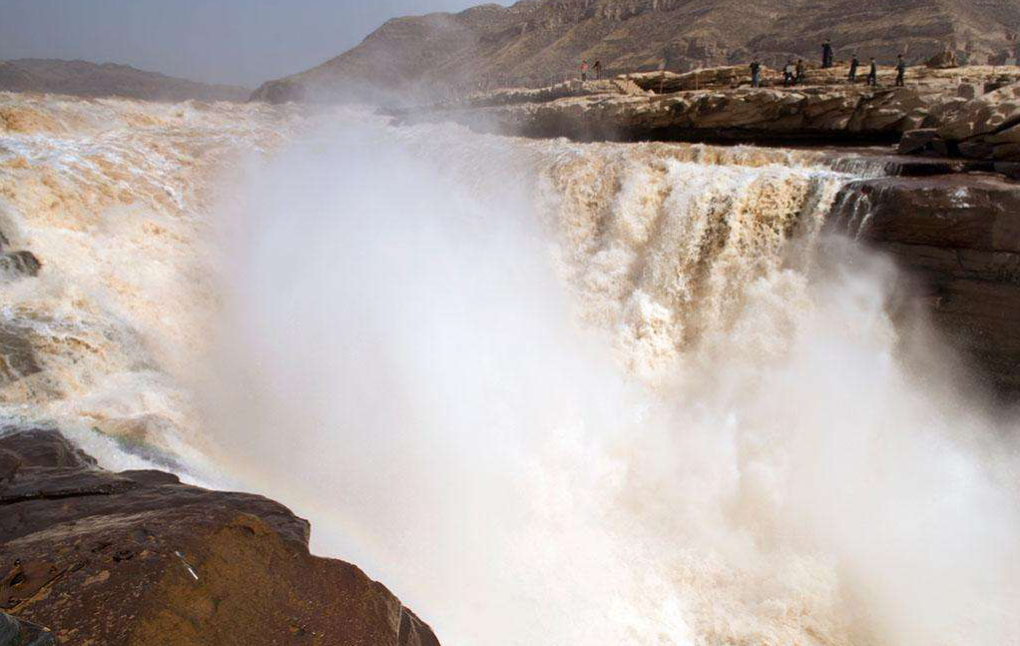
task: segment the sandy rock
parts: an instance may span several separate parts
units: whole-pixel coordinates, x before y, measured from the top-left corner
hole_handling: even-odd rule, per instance
[[[580,140],[637,140],[730,141],[778,143],[800,141],[844,143],[896,142],[904,132],[950,121],[971,102],[958,96],[962,84],[976,87],[1020,79],[1020,70],[988,67],[944,70],[919,67],[910,69],[908,88],[891,87],[895,72],[890,67],[880,73],[880,87],[846,83],[847,67],[807,71],[807,84],[789,88],[774,85],[752,89],[745,83],[748,70],[740,65],[701,70],[686,74],[655,72],[628,75],[614,80],[625,87],[604,82],[568,83],[535,90],[515,89],[476,94],[462,101],[409,110],[394,110],[387,112],[405,122],[451,120],[482,131],[538,137],[564,136]]]
[[[1020,82],[994,91],[962,104],[954,111],[943,117],[943,121],[939,126],[939,135],[950,141],[961,141],[981,135],[993,133],[997,130],[1020,120]]]

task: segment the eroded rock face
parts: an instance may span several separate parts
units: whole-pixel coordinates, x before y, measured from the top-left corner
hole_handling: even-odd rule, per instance
[[[181,484],[174,475],[156,471],[110,473],[96,468],[95,461],[54,431],[32,430],[0,436],[0,609],[51,629],[61,643],[113,646],[274,644],[439,646],[430,628],[382,586],[348,563],[311,556],[308,551],[309,524],[275,502],[253,495],[209,491]]]
[[[932,315],[935,322],[952,342],[975,360],[979,371],[994,388],[1013,397],[1020,393],[1020,251],[1020,191],[1015,183],[987,175],[949,175],[920,178],[893,177],[855,182],[847,186],[835,205],[829,226],[893,257],[912,280],[910,291]]]

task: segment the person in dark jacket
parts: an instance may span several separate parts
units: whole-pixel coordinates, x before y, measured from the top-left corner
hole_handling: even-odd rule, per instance
[[[870,63],[870,69],[867,81],[868,86],[877,86],[877,63],[874,57],[872,57]]]
[[[752,62],[750,66],[751,76],[751,84],[754,89],[760,87],[760,81],[761,65],[759,59],[756,57]]]
[[[898,56],[897,68],[897,75],[895,85],[898,87],[905,87],[905,80],[906,64],[902,54]]]
[[[852,56],[850,63],[850,68],[848,78],[848,82],[852,84],[856,83],[856,79],[857,73],[859,66],[859,60],[855,52]]]
[[[601,80],[602,76],[602,64],[600,60],[601,59],[597,59],[593,65],[593,69],[595,76],[597,80]]]
[[[833,66],[834,58],[833,48],[829,39],[826,39],[822,46],[823,52],[823,58],[822,65],[823,69],[828,69]]]

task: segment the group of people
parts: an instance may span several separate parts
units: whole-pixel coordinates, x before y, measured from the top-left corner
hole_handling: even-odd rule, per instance
[[[805,65],[803,59],[794,60],[790,58],[783,68],[783,86],[792,88],[805,80]],[[597,59],[591,67],[587,59],[582,62],[581,69],[581,80],[586,83],[592,75],[596,80],[602,79],[603,67],[601,61]],[[830,40],[826,40],[822,46],[822,69],[829,69],[835,66],[834,50]],[[761,77],[762,65],[759,58],[755,57],[750,66],[752,87],[761,87]],[[906,63],[902,54],[898,58],[896,68],[897,74],[895,84],[898,88],[905,86]],[[848,78],[848,83],[852,84],[856,83],[860,66],[859,58],[856,53],[851,56]],[[870,67],[866,80],[868,86],[878,86],[878,64],[873,56],[870,60]]]
[[[791,58],[783,68],[783,86],[792,87],[805,80],[805,67],[803,59],[799,59],[795,62]],[[834,51],[830,41],[826,40],[822,47],[822,69],[828,69],[834,67]],[[761,74],[762,66],[760,61],[757,57],[751,62],[752,87],[761,87]],[[906,63],[902,54],[898,58],[896,69],[897,73],[895,85],[901,87],[905,86]],[[878,64],[873,56],[870,60],[870,68],[866,80],[868,86],[878,86]],[[857,82],[858,71],[860,67],[860,62],[856,53],[851,56],[848,82],[852,84]]]

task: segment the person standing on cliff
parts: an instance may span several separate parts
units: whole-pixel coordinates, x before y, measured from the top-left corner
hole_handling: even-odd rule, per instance
[[[796,74],[795,81],[795,85],[804,81],[805,77],[805,68],[804,64],[803,59],[798,59],[795,69]]]
[[[859,66],[859,60],[855,52],[852,56],[850,64],[850,68],[848,78],[848,82],[855,85],[857,73]]]
[[[784,74],[784,86],[790,86],[795,85],[795,81],[796,67],[792,59],[789,59],[783,70]]]
[[[897,75],[895,85],[898,87],[905,87],[905,80],[906,64],[904,58],[901,53],[898,57],[897,68]]]
[[[870,63],[870,69],[867,81],[868,86],[877,86],[877,63],[874,57],[872,57]]]
[[[833,67],[834,58],[834,54],[830,39],[826,39],[822,46],[823,52],[823,57],[822,66],[824,70]]]
[[[587,82],[588,78],[589,65],[587,60],[583,60],[581,68],[581,78],[582,82]]]
[[[596,80],[601,80],[602,76],[602,64],[600,60],[601,59],[597,59],[593,66],[593,72],[594,70]]]
[[[759,60],[756,56],[750,65],[751,77],[751,82],[752,88],[760,88],[760,79],[761,65]]]

